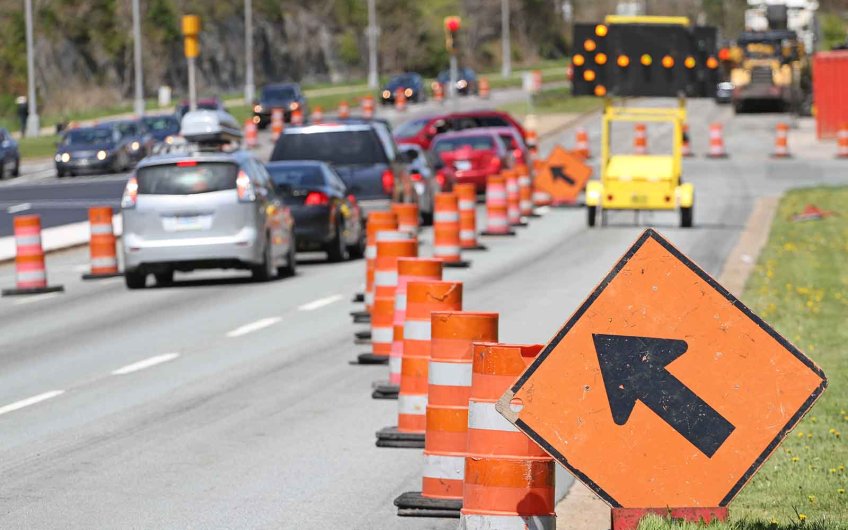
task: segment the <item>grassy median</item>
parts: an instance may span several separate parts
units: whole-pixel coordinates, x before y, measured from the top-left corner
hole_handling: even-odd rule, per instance
[[[848,277],[848,187],[820,187],[790,191],[782,198],[768,241],[746,286],[743,301],[822,367],[829,379],[829,386],[821,399],[730,505],[731,520],[727,523],[704,526],[674,523],[658,518],[643,521],[639,530],[683,529],[782,530],[848,530],[848,446],[841,430],[848,432]],[[797,222],[791,219],[810,203],[833,214],[823,219]]]

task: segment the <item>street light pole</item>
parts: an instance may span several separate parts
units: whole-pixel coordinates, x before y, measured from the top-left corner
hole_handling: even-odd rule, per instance
[[[368,43],[369,60],[368,83],[369,88],[377,88],[379,84],[378,71],[378,66],[377,62],[378,58],[377,48],[378,44],[379,29],[376,22],[376,9],[375,0],[368,0],[368,26],[366,31]]]
[[[141,33],[140,15],[139,0],[132,0],[133,31],[134,45],[134,72],[135,88],[134,111],[137,116],[142,116],[145,110],[145,106],[143,90],[143,70],[142,66]]]
[[[501,37],[502,41],[502,63],[501,74],[503,78],[508,78],[511,74],[511,57],[510,26],[510,11],[509,0],[501,0],[501,19],[502,33]]]
[[[246,105],[252,105],[255,95],[254,67],[253,60],[253,31],[252,8],[252,0],[245,0],[244,6],[245,28],[245,37],[246,71],[244,95]]]
[[[25,15],[26,37],[27,59],[28,106],[28,113],[26,125],[26,136],[31,137],[38,136],[40,131],[40,121],[37,112],[35,82],[34,59],[33,26],[32,0],[25,0]]]

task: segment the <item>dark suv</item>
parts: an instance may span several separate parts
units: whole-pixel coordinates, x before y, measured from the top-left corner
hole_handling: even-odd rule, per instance
[[[271,156],[270,161],[293,160],[320,160],[331,164],[356,198],[366,216],[370,211],[389,208],[391,202],[415,202],[417,197],[408,172],[409,155],[398,150],[388,128],[382,123],[376,122],[316,125],[286,128],[278,140]]]
[[[260,128],[265,128],[270,122],[272,109],[277,108],[283,109],[284,119],[287,123],[291,121],[291,115],[294,110],[300,110],[305,119],[308,115],[308,103],[299,85],[295,83],[279,83],[266,85],[262,88],[259,100],[255,101],[253,109],[254,121]]]

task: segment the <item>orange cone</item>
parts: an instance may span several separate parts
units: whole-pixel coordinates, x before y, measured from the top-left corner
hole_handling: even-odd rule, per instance
[[[396,231],[382,231],[377,234],[377,253],[374,262],[374,302],[371,313],[371,338],[372,352],[360,354],[357,359],[359,364],[388,364],[391,351],[393,338],[393,319],[395,307],[395,296],[398,278],[397,260],[402,257],[417,257],[418,247],[418,239],[408,239],[408,233]],[[400,235],[405,239],[396,239]]]
[[[245,146],[249,149],[255,149],[258,145],[258,128],[256,123],[251,119],[246,119],[244,126],[244,136]]]
[[[506,180],[507,208],[507,215],[508,223],[512,226],[525,226],[521,219],[519,187],[518,185],[517,172],[513,169],[508,169],[501,171]]]
[[[315,106],[311,112],[310,119],[311,123],[315,124],[319,124],[323,122],[324,115],[323,114],[323,109],[319,106]]]
[[[476,205],[476,188],[474,184],[468,183],[454,184],[454,193],[457,195],[460,221],[460,245],[463,250],[486,250],[486,247],[478,243],[477,238]]]
[[[533,181],[533,193],[532,198],[534,207],[538,208],[552,205],[552,196],[546,191],[537,188],[535,178]],[[533,160],[533,170],[534,175],[538,175],[546,163],[541,160]]]
[[[300,108],[292,110],[291,114],[290,119],[291,124],[297,126],[302,125],[304,121],[303,114]]]
[[[791,158],[791,156],[788,145],[788,136],[789,128],[788,124],[782,123],[778,123],[776,127],[775,144],[774,152],[772,154],[772,158]]]
[[[393,327],[393,337],[389,362],[389,376],[388,381],[375,383],[372,397],[376,399],[397,399],[400,384],[404,334],[403,330],[406,314],[407,287],[410,282],[435,281],[442,281],[443,260],[432,258],[398,258],[397,266],[398,280],[395,296],[394,314],[392,323]]]
[[[538,153],[538,137],[537,132],[533,129],[527,128],[525,135],[525,141],[528,147],[531,157],[535,157]]]
[[[589,159],[591,156],[589,144],[588,134],[585,128],[580,127],[575,130],[575,153],[584,159]]]
[[[728,156],[724,146],[723,135],[723,126],[719,123],[712,123],[709,127],[709,148],[707,156],[709,158],[725,158]]]
[[[405,112],[407,104],[407,99],[403,88],[399,87],[395,92],[395,96],[394,100],[395,106],[395,110],[399,112]]]
[[[490,85],[488,79],[484,77],[481,77],[478,82],[478,94],[480,98],[484,99],[488,99],[490,96]]]
[[[116,249],[116,240],[113,227],[113,208],[108,207],[89,207],[90,243],[90,272],[82,275],[82,279],[93,279],[123,276],[118,270],[118,263]]]
[[[272,142],[276,142],[282,133],[284,128],[284,112],[282,108],[273,108],[271,114],[271,138]]]
[[[433,228],[434,240],[433,253],[434,257],[442,259],[445,267],[464,268],[470,266],[470,262],[461,259],[460,231],[460,222],[457,196],[453,193],[437,193],[434,199],[434,217]]]
[[[413,203],[393,203],[391,206],[391,210],[396,214],[398,223],[398,230],[407,232],[412,236],[417,236],[419,229],[419,212],[418,205]]]
[[[684,123],[682,129],[682,157],[692,157],[693,155],[691,150],[689,132],[689,125]]]
[[[341,101],[338,106],[338,118],[342,119],[346,119],[350,117],[350,107],[347,101]]]
[[[48,286],[44,253],[42,245],[40,215],[20,215],[13,218],[14,235],[16,246],[16,288],[2,290],[2,296],[9,296],[31,294],[38,294],[63,291],[63,285]]]
[[[518,174],[517,183],[518,181],[519,195],[519,205],[520,215],[524,218],[534,217],[532,195],[532,182],[527,167],[523,165],[519,165],[517,168]]]
[[[444,101],[444,91],[442,86],[440,82],[435,82],[432,86],[433,98],[436,102],[441,103]]]
[[[374,260],[376,256],[377,233],[381,231],[393,231],[397,230],[397,219],[395,214],[390,211],[374,211],[369,214],[366,223],[366,249],[365,254],[366,276],[364,299],[366,307],[366,311],[356,311],[351,313],[355,322],[369,322],[368,318],[371,306],[373,304]]]
[[[361,110],[363,117],[370,119],[374,116],[375,106],[374,97],[369,95],[363,97],[361,101]]]
[[[636,123],[634,126],[634,154],[641,155],[645,155],[648,153],[647,144],[647,136],[645,123]]]
[[[848,158],[848,124],[843,124],[839,129],[837,133],[837,158]]]
[[[435,311],[460,311],[462,307],[462,282],[430,282],[411,282],[407,284],[407,303],[400,387],[398,398],[398,423],[396,427],[387,427],[376,433],[378,447],[404,447],[423,448],[426,425],[426,412],[428,385],[428,368],[431,344],[431,313]]]
[[[495,409],[495,404],[510,387],[541,350],[541,345],[478,344],[474,345],[471,395],[469,402],[468,440],[460,527],[465,528],[484,528],[494,530],[526,528],[553,530],[555,526],[555,467],[553,459],[528,437],[518,430]]]
[[[506,181],[503,175],[490,175],[487,180],[486,195],[487,222],[486,229],[482,235],[493,236],[515,235],[515,232],[511,230],[508,220],[507,213],[507,200]]]
[[[458,517],[462,505],[465,458],[467,453],[468,407],[471,391],[473,342],[496,342],[498,335],[498,313],[460,312],[435,312],[431,314],[431,356],[428,371],[429,380],[422,488],[421,492],[406,492],[395,500],[399,515],[419,515],[449,517]]]

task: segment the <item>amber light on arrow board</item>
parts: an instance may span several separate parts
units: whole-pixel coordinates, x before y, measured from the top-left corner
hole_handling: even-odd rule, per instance
[[[607,55],[603,53],[600,53],[596,54],[595,59],[596,64],[601,65],[605,65],[607,62]]]
[[[687,69],[693,69],[696,65],[696,60],[691,56],[689,56],[685,59],[684,64]]]
[[[669,55],[667,55],[662,58],[662,64],[664,68],[669,69],[673,67],[675,63],[674,58]]]
[[[608,27],[602,24],[599,24],[595,26],[595,34],[599,37],[604,37],[607,35],[608,31]]]
[[[578,66],[579,67],[584,65],[585,63],[585,59],[583,55],[578,54],[573,56],[572,62],[574,66]]]
[[[596,44],[594,40],[590,39],[586,39],[584,42],[584,49],[587,51],[591,52],[595,51],[596,47]]]
[[[713,57],[709,57],[706,62],[706,66],[710,69],[716,69],[718,66],[718,61]]]
[[[650,66],[652,63],[652,58],[651,56],[647,54],[643,54],[640,59],[641,64],[644,66]]]
[[[624,55],[620,55],[617,59],[617,63],[619,67],[625,68],[625,67],[629,66],[630,62],[630,60],[628,56]]]
[[[594,71],[590,70],[586,70],[583,74],[583,77],[585,81],[590,82],[594,81],[596,79],[596,75]]]
[[[605,96],[607,92],[606,88],[602,85],[597,85],[594,89],[594,94],[599,97],[601,97]]]

